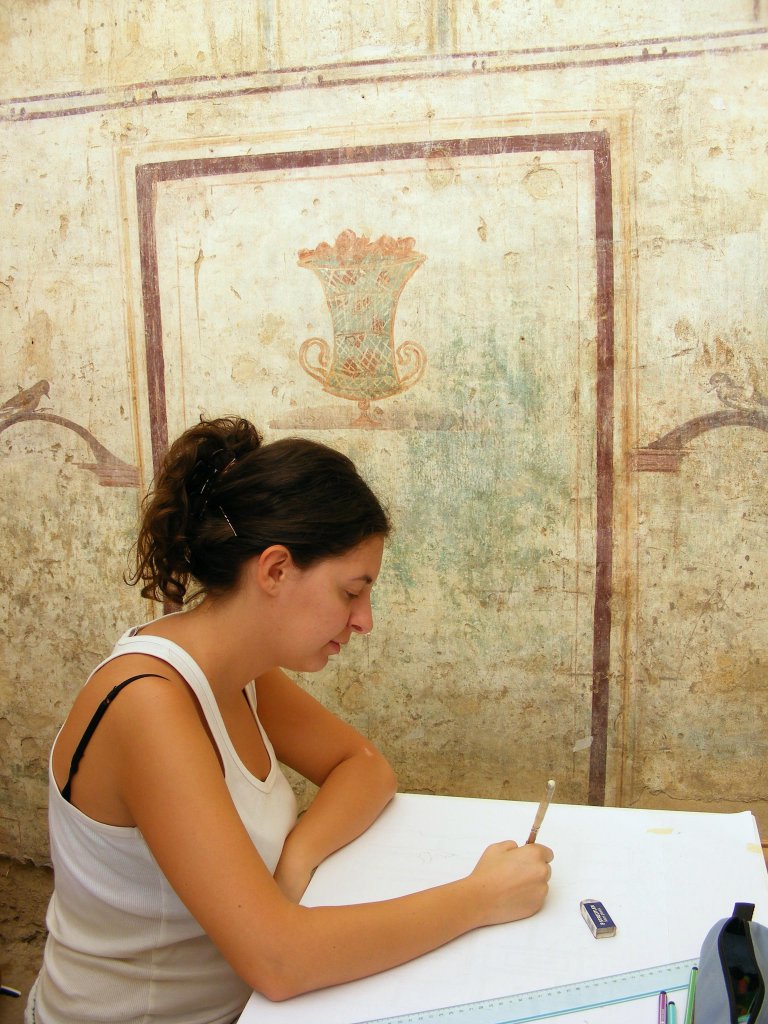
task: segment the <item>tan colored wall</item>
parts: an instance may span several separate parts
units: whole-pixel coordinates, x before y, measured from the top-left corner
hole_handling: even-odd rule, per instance
[[[122,628],[154,613],[120,582],[134,532],[138,504],[164,442],[203,412],[242,411],[271,437],[305,433],[349,451],[390,504],[398,525],[376,593],[376,631],[306,686],[369,734],[392,757],[404,789],[534,800],[553,775],[562,800],[700,809],[754,809],[766,831],[766,504],[768,206],[767,21],[763,1],[623,4],[417,2],[390,4],[63,2],[6,4],[0,17],[0,152],[3,186],[0,262],[0,455],[2,560],[0,564],[0,853],[45,859],[46,753],[76,689]],[[366,263],[341,266],[330,288],[300,254],[346,233]],[[423,256],[387,301],[380,285],[396,272],[374,245],[382,235]],[[369,326],[332,324],[332,307],[374,310]],[[358,405],[384,367],[395,384]],[[362,268],[376,289],[344,291]]]

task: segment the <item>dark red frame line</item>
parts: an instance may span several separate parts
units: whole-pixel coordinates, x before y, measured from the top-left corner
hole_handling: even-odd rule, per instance
[[[669,36],[653,36],[627,40],[520,48],[499,50],[454,51],[442,55],[430,54],[404,55],[395,60],[391,57],[329,62],[315,65],[288,65],[277,70],[272,74],[307,74],[340,69],[376,68],[394,64],[411,65],[442,59],[506,59],[517,56],[564,53],[579,53],[597,50],[623,49],[684,43],[692,44],[717,40],[737,40],[742,37],[768,33],[768,28],[748,28]],[[142,90],[158,87],[252,79],[264,75],[264,70],[254,71],[238,71],[226,73],[177,76],[160,80],[152,79],[129,83],[120,87],[123,91]],[[6,102],[13,103],[94,96],[108,96],[109,89],[98,88],[73,90],[13,97]],[[668,51],[663,51],[662,56],[669,56]]]
[[[435,153],[457,159],[511,153],[559,152],[592,152],[594,165],[595,204],[597,327],[596,406],[596,537],[593,630],[590,763],[588,801],[598,805],[605,801],[610,683],[613,509],[614,475],[614,302],[612,182],[610,136],[602,132],[495,136],[487,138],[450,139],[166,161],[137,165],[136,180],[151,442],[155,470],[168,445],[162,323],[155,217],[158,186],[165,182],[297,168],[365,165],[374,162],[425,160]]]
[[[735,53],[760,51],[768,48],[765,42],[739,42],[743,37],[764,35],[768,30],[764,26],[719,32],[555,47],[534,47],[508,51],[455,52],[443,55],[428,54],[406,57],[394,63],[390,58],[285,68],[270,72],[257,71],[183,77],[126,84],[114,90],[101,89],[79,90],[15,97],[0,101],[9,113],[0,112],[0,122],[23,122],[166,104],[253,96],[313,88],[335,88],[379,83],[380,67],[395,63],[400,69],[385,81],[401,83],[435,79],[433,69],[416,70],[420,65],[437,59],[455,65],[440,72],[440,78],[471,75],[514,74],[608,67],[711,56],[727,56]],[[94,101],[55,109],[27,110],[28,104],[70,99],[85,100],[92,97]],[[210,84],[208,91],[164,94],[163,89]],[[589,57],[592,51],[614,51],[603,57]],[[718,41],[722,43],[707,49],[696,44]],[[537,56],[551,58],[527,62],[519,58]],[[270,79],[262,84],[249,84],[266,75]],[[668,49],[684,43],[690,44],[687,49]],[[222,84],[231,81],[240,83],[223,89]],[[115,93],[123,94],[118,98],[111,98]],[[641,52],[627,52],[641,47]]]

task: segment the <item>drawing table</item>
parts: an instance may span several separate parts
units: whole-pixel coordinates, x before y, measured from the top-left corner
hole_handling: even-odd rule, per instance
[[[476,930],[421,958],[375,976],[276,1003],[254,993],[240,1019],[242,1024],[352,1024],[405,1015],[427,1014],[437,1008],[473,1003],[698,958],[703,938],[715,921],[730,916],[735,902],[755,903],[754,920],[768,924],[768,877],[754,817],[750,812],[720,814],[551,804],[538,838],[555,851],[549,896],[541,913],[523,921]],[[486,845],[505,838],[525,843],[537,803],[399,794],[367,833],[320,865],[304,898],[305,905],[335,905],[385,899],[456,879],[470,872]],[[569,1024],[645,1024],[653,1020],[654,997],[572,1013],[539,1018]],[[618,927],[615,937],[595,939],[580,914],[579,901],[586,898],[601,899]],[[451,1024],[471,1023],[472,1015],[463,1010],[445,1018]],[[685,1007],[682,992],[677,1006]]]

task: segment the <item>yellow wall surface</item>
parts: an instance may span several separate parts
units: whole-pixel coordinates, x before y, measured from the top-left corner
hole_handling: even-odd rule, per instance
[[[0,5],[0,304],[0,747],[0,853],[46,860],[47,751],[75,693],[124,628],[158,613],[122,583],[143,494],[167,442],[202,414],[246,414],[271,438],[300,433],[348,451],[389,506],[396,524],[375,596],[376,628],[339,660],[303,684],[371,737],[392,760],[404,790],[535,800],[551,776],[563,801],[727,811],[751,808],[768,830],[766,640],[768,361],[768,11],[764,0],[603,5],[589,0],[402,0],[388,4],[262,0],[203,2],[23,0]]]

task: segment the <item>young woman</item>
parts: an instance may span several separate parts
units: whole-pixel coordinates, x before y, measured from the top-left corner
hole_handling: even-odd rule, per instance
[[[379,502],[345,455],[309,440],[287,439],[264,445],[255,427],[241,418],[200,421],[172,445],[143,511],[134,581],[143,583],[142,595],[179,603],[198,595],[187,609],[129,630],[88,679],[55,741],[50,764],[50,834],[56,884],[47,919],[49,933],[42,970],[28,1002],[27,1021],[39,1024],[145,1024],[228,1024],[237,1018],[253,988],[277,1000],[381,971],[424,953],[473,928],[532,915],[546,896],[552,852],[544,846],[502,842],[485,850],[472,874],[447,885],[388,901],[348,907],[304,908],[298,902],[321,861],[364,831],[394,796],[396,781],[384,757],[358,733],[323,708],[282,671],[315,672],[340,653],[353,634],[372,630],[371,591],[379,572],[389,522]],[[290,766],[319,787],[315,800],[297,822],[294,795],[277,761]]]

